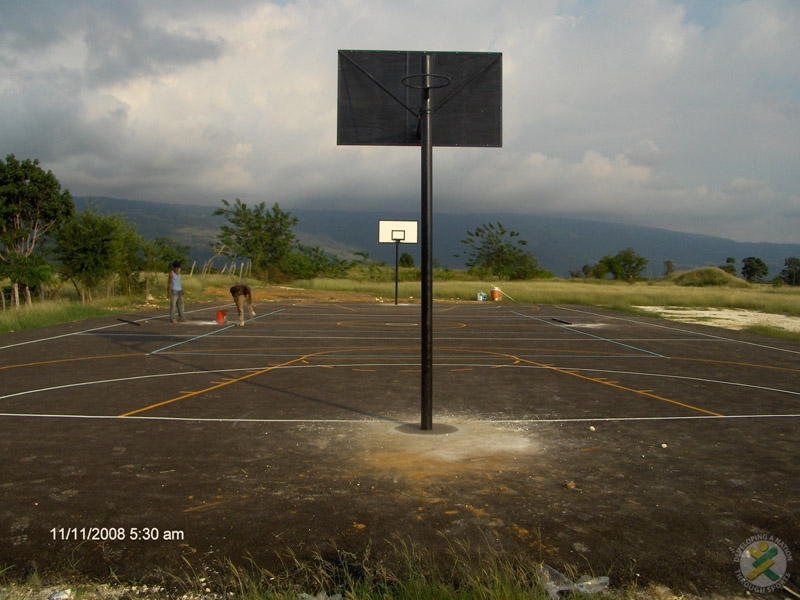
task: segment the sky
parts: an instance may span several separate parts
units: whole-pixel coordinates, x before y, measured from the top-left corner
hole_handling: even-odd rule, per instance
[[[435,212],[557,215],[649,226],[726,237],[739,241],[800,243],[800,3],[796,0],[379,0],[118,0],[0,0],[0,154],[39,159],[75,197],[104,196],[135,200],[220,206],[223,199],[293,208],[376,210],[394,213],[420,211],[420,149],[409,147],[337,146],[337,55],[339,49],[490,52],[503,53],[503,148],[434,148],[432,205]]]

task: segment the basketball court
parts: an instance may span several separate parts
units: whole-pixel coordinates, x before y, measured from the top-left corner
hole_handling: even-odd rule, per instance
[[[800,344],[578,306],[541,306],[499,302],[436,304],[433,310],[433,428],[420,428],[420,305],[273,302],[256,305],[258,315],[243,327],[217,320],[218,310],[232,310],[231,304],[187,306],[187,323],[172,325],[164,312],[136,313],[0,336],[0,444],[3,450],[0,561],[18,573],[46,566],[95,576],[146,577],[178,572],[189,563],[201,569],[223,559],[276,566],[276,556],[290,550],[300,555],[331,544],[356,553],[370,545],[379,554],[395,535],[432,548],[459,541],[533,556],[555,567],[611,576],[612,584],[655,582],[683,591],[743,591],[733,571],[736,546],[755,533],[769,533],[800,549],[800,432]]]

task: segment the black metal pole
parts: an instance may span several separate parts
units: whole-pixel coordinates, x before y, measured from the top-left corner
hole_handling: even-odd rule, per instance
[[[421,389],[421,430],[432,430],[432,297],[433,278],[432,239],[432,139],[431,84],[430,80],[431,62],[431,54],[424,54],[422,58],[422,72],[423,76],[422,103],[420,112],[421,146],[421,231],[422,288],[421,293],[421,370],[422,374]]]
[[[398,306],[398,299],[399,277],[399,253],[400,241],[399,239],[395,241],[396,246],[395,259],[395,305]]]

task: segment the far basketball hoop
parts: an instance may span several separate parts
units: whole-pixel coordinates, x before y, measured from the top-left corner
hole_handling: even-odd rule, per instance
[[[401,243],[410,244],[417,244],[418,225],[417,221],[408,220],[400,221],[387,221],[381,220],[379,223],[379,243],[391,243],[395,244],[395,305],[398,305],[399,275],[399,247]]]
[[[395,243],[416,244],[418,239],[418,222],[414,220],[405,220],[399,221],[381,220],[379,223],[379,243]]]

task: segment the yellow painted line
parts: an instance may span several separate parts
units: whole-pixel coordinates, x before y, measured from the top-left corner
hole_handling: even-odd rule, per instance
[[[40,366],[54,364],[104,359],[109,359],[136,356],[143,356],[147,353],[137,352],[133,353],[113,355],[108,355],[88,357],[77,357],[34,362],[0,366],[0,370],[34,366]]]
[[[458,305],[457,305],[446,308],[440,308],[442,309],[437,308],[436,312],[443,313],[443,312],[447,312],[459,307]]]
[[[552,371],[610,387],[672,404],[713,416],[722,417],[724,415],[672,399],[663,397],[652,393],[646,390],[639,390],[621,385],[617,382],[611,381],[601,377],[590,377],[574,371],[564,368],[559,368],[547,363],[542,363],[522,358],[511,354],[489,351],[482,351],[486,354],[506,357],[515,360],[515,365],[520,362],[525,363]]]
[[[275,369],[285,367],[291,364],[304,361],[309,355],[306,355],[283,363],[252,372],[241,377],[218,383],[198,391],[186,392],[176,397],[119,415],[121,417],[126,417],[141,413],[162,406],[212,391],[271,371]]]
[[[618,384],[620,383],[610,381],[604,378],[598,378],[590,377],[571,371],[524,359],[519,359],[535,366],[546,368],[552,371],[564,374],[584,380],[608,386],[613,388],[669,403],[709,415],[721,417],[724,415],[675,400],[654,394],[644,390],[639,390]]]
[[[757,364],[742,362],[711,359],[696,358],[676,357],[670,357],[671,360],[678,360],[716,364],[738,366],[761,369],[785,371],[796,373],[800,373],[800,368],[780,367],[780,366]]]
[[[356,308],[344,305],[338,304],[331,305],[325,304],[313,303],[304,306],[311,307],[316,307],[318,306],[328,308],[335,308],[349,311],[353,313],[360,312]]]
[[[121,417],[126,417],[131,416],[182,400],[216,390],[232,384],[241,382],[253,377],[264,374],[276,369],[283,368],[296,363],[309,364],[307,359],[332,354],[353,349],[342,349],[330,350],[317,353],[307,354],[283,363],[275,364],[263,369],[255,370],[241,377],[235,378],[220,382],[200,390],[188,392],[181,392],[179,396],[119,415]]]

